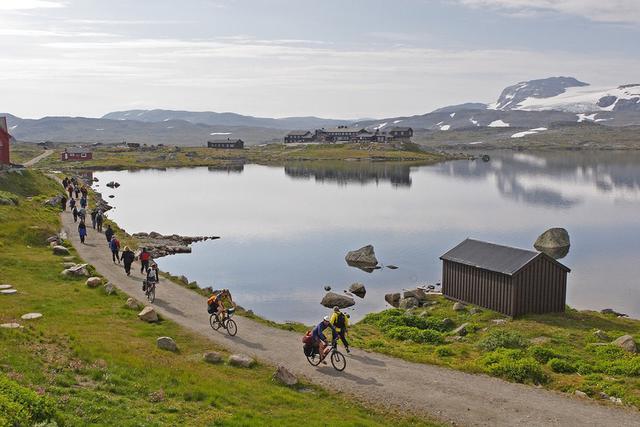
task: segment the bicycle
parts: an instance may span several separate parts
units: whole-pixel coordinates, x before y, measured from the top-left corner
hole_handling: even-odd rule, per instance
[[[147,298],[150,303],[153,303],[155,299],[155,296],[156,282],[149,282],[145,280],[144,279],[143,283],[145,286],[145,294]]]
[[[335,340],[330,344],[331,349],[325,358],[329,357],[332,365],[337,371],[343,371],[346,367],[346,359],[344,355],[337,349],[337,341]],[[309,352],[305,351],[305,355],[309,363],[313,366],[317,366],[325,359],[321,359],[320,355],[318,352],[318,347],[315,345],[311,345],[311,351]]]
[[[217,312],[210,315],[210,325],[213,329],[217,331],[221,328],[225,329],[230,336],[235,336],[237,332],[237,325],[235,321],[231,317],[235,314],[235,309],[231,308],[232,309],[227,309],[227,314],[221,322]]]

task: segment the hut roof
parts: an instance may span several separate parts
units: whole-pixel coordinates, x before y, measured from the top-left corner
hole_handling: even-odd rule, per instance
[[[548,256],[538,252],[517,248],[471,239],[467,239],[440,257],[440,259],[463,264],[508,275],[513,275],[539,256],[544,256],[548,258],[565,270],[570,271],[567,267]]]

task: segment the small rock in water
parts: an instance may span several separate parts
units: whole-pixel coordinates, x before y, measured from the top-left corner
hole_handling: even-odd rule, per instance
[[[394,265],[387,265],[386,267],[389,269],[396,270],[394,269],[398,269],[398,267]]]
[[[42,317],[44,316],[40,313],[28,313],[23,315],[20,317],[24,320],[34,320]]]
[[[366,294],[366,289],[364,285],[365,284],[359,283],[352,283],[349,288],[349,292],[350,292],[357,296],[361,298],[364,298]]]
[[[328,292],[329,290],[330,292],[332,288],[330,287],[332,286],[326,285],[324,286],[324,290]]]
[[[354,299],[348,296],[339,294],[333,292],[329,292],[322,298],[321,305],[322,305],[328,308],[332,308],[337,305],[340,308],[346,308],[355,305]]]

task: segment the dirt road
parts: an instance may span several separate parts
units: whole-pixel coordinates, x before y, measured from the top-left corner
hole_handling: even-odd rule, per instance
[[[23,166],[26,167],[30,167],[34,165],[40,161],[41,160],[49,156],[53,153],[54,153],[54,150],[46,150],[46,151],[39,155],[24,163]]]
[[[205,298],[187,289],[163,280],[157,287],[157,297],[154,306],[161,315],[205,336],[232,351],[249,354],[266,363],[285,366],[295,373],[331,390],[344,392],[378,407],[387,406],[413,413],[423,414],[457,425],[482,426],[640,426],[640,412],[607,406],[532,387],[510,383],[491,377],[469,374],[429,365],[416,364],[377,354],[354,349],[348,357],[346,370],[339,374],[331,366],[316,368],[309,366],[303,354],[299,334],[271,328],[242,317],[237,317],[238,335],[232,338],[223,333],[213,331],[209,325]],[[104,236],[90,229],[86,245],[79,243],[77,228],[70,213],[66,212],[62,214],[64,229],[82,258],[95,266],[102,275],[123,291],[141,301],[145,301],[141,288],[140,265],[134,262],[135,274],[127,278],[121,265],[114,265]]]

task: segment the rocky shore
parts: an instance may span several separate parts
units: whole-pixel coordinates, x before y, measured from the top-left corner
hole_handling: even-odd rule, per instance
[[[192,250],[190,245],[195,242],[219,239],[219,236],[197,236],[193,237],[187,236],[181,236],[176,234],[170,235],[163,235],[153,231],[149,233],[142,232],[131,235],[138,240],[140,248],[145,247],[151,254],[154,259],[170,255],[182,253],[191,253]]]

